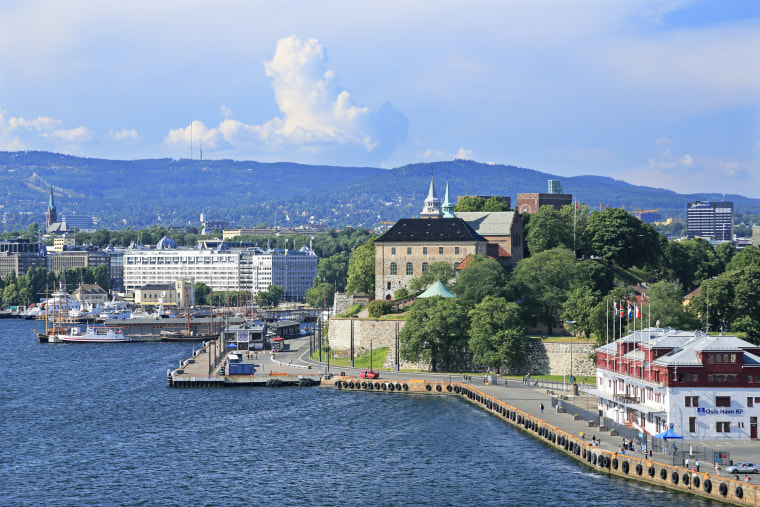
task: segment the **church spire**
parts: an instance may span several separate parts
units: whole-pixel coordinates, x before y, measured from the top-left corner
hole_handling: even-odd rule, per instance
[[[54,201],[54,197],[52,184],[51,183],[50,188],[49,202],[46,214],[46,228],[53,224],[57,222],[57,210]]]
[[[447,179],[446,187],[443,204],[442,206],[443,218],[455,218],[454,211],[454,204],[450,202],[449,191],[449,185]]]
[[[433,177],[431,169],[431,181],[428,195],[424,203],[423,209],[420,215],[421,218],[439,218],[442,216],[440,199],[436,196]]]

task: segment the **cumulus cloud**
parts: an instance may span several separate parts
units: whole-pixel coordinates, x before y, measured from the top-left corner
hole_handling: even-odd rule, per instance
[[[473,150],[461,147],[456,153],[449,152],[442,150],[434,150],[430,149],[426,150],[422,153],[422,157],[426,159],[437,160],[450,160],[454,159],[469,160],[474,160],[473,154]]]
[[[118,141],[129,140],[135,140],[139,138],[139,135],[136,129],[127,129],[113,130],[113,129],[109,131],[108,136],[113,139]]]
[[[59,129],[52,132],[42,134],[43,137],[46,137],[54,141],[69,143],[83,143],[92,141],[95,137],[92,131],[83,126],[82,126],[71,129]]]
[[[672,142],[669,138],[665,137],[659,137],[654,141],[654,145],[659,146],[663,146],[672,144]]]
[[[203,139],[204,146],[215,149],[226,146],[254,145],[261,149],[273,151],[300,150],[317,155],[331,150],[356,156],[380,160],[391,153],[398,144],[406,140],[408,133],[408,119],[386,101],[376,109],[358,104],[347,90],[340,86],[333,70],[327,68],[327,51],[316,39],[302,41],[294,35],[278,41],[272,60],[264,62],[265,73],[271,79],[275,99],[281,114],[260,125],[248,125],[232,118],[231,110],[225,106],[220,107],[224,120],[215,128],[206,128],[202,122],[194,122],[193,139]],[[189,143],[189,126],[171,131],[164,140],[168,144]]]
[[[667,172],[686,172],[694,166],[694,160],[690,155],[686,154],[679,157],[673,154],[672,149],[666,149],[658,154],[657,157],[649,159],[648,164],[651,169]]]
[[[457,159],[468,160],[472,160],[473,158],[473,153],[471,149],[465,150],[467,149],[461,148],[460,148],[455,157]]]

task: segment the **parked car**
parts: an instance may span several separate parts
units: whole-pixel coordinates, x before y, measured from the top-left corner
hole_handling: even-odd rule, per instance
[[[758,465],[748,462],[741,462],[727,467],[726,467],[725,471],[730,474],[749,473],[754,473],[752,474],[760,473],[760,468]]]
[[[379,377],[379,372],[371,370],[362,370],[360,373],[360,378],[373,379],[378,379]]]

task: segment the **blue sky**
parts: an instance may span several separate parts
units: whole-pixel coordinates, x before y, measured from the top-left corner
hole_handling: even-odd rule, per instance
[[[718,192],[760,197],[760,7],[758,0],[685,1],[681,0],[470,2],[437,1],[294,1],[260,2],[251,0],[98,2],[79,0],[6,0],[0,4],[0,151],[24,149],[49,150],[84,156],[125,159],[168,157],[204,157],[394,168],[409,163],[463,158],[526,167],[563,176],[594,174],[682,192]]]

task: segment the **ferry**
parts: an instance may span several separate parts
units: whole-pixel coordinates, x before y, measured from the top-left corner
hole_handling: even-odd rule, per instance
[[[80,329],[76,327],[71,328],[70,332],[66,334],[59,334],[57,337],[59,341],[69,343],[114,343],[127,342],[132,341],[130,337],[124,335],[122,329],[118,327],[87,326],[86,331],[83,335]]]

